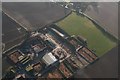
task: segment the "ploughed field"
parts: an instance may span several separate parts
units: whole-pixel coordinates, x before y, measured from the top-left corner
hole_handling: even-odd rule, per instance
[[[62,7],[58,4],[56,4],[52,2],[27,2],[28,3],[24,2],[18,3],[19,2],[14,2],[8,3],[10,2],[7,2],[3,3],[2,7],[4,12],[11,16],[13,18],[20,24],[26,28],[27,28],[28,31],[33,31],[45,26],[46,25],[61,19],[62,18],[63,18],[71,12],[71,11]]]

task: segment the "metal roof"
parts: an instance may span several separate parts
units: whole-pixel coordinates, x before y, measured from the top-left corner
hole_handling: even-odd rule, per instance
[[[49,65],[57,61],[58,60],[54,57],[56,56],[53,56],[51,52],[43,56],[43,59],[46,64]]]

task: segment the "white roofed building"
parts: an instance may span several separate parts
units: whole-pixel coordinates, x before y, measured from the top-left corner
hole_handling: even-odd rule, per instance
[[[50,53],[44,55],[42,59],[43,59],[43,60],[47,66],[57,61],[57,60],[54,55],[50,52]]]

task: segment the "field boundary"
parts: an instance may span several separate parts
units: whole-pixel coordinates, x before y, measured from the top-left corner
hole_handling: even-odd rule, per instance
[[[101,31],[103,31],[101,32],[111,40],[116,43],[120,42],[120,39],[116,37],[111,34],[106,30],[97,22],[92,18],[86,14],[84,13],[79,13],[82,15],[87,18],[91,21],[96,25],[96,29],[97,28]],[[107,34],[104,34],[105,33]]]
[[[57,20],[45,25],[45,26],[42,27],[49,26],[58,22],[64,19],[69,16],[72,12],[70,9],[70,12],[66,15],[60,19]]]

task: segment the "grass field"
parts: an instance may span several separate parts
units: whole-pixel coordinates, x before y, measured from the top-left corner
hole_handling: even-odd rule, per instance
[[[99,57],[103,55],[108,51],[117,45],[116,44],[116,43],[112,41],[106,36],[97,28],[96,27],[92,22],[85,17],[78,16],[74,13],[73,13],[68,16],[68,17],[61,21],[57,23],[57,25],[69,34],[72,35],[80,35],[86,38],[88,43],[88,47],[91,49],[96,51],[96,53]]]

